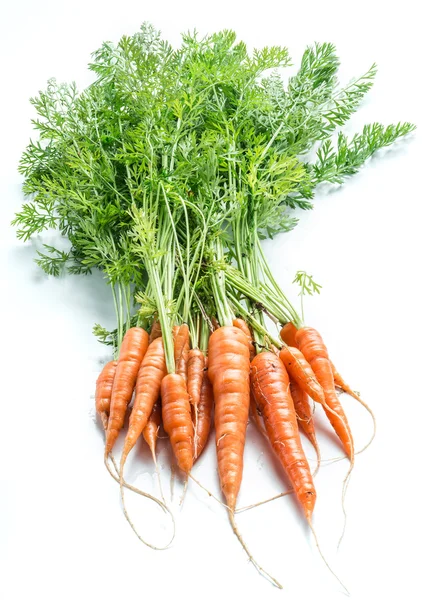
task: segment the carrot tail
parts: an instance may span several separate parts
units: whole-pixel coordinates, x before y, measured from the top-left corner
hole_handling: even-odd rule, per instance
[[[234,533],[239,541],[242,547],[248,556],[249,560],[260,574],[276,587],[283,590],[283,586],[273,577],[264,570],[256,561],[253,557],[244,541],[242,536],[240,532],[237,527],[235,519],[234,511],[230,509],[228,511],[230,523]]]
[[[156,455],[155,450],[152,451],[152,456],[154,463],[156,473],[160,492],[162,501],[165,505],[166,502],[164,497],[162,484],[160,471]]]
[[[208,496],[212,498],[218,503],[225,508],[228,509],[228,506],[224,503],[218,498],[208,489],[198,480],[191,474],[193,473],[189,473],[189,478],[190,478],[202,489],[208,494]]]
[[[120,470],[113,456],[110,454],[104,461],[107,470],[113,479],[120,485]],[[142,490],[128,483],[123,479],[122,485],[131,491],[149,499],[153,500],[165,511],[166,508],[164,503],[148,494]],[[108,463],[108,457],[111,460],[115,471],[115,473],[112,471]]]
[[[164,546],[159,547],[152,544],[141,537],[131,519],[127,510],[125,502],[123,472],[123,468],[121,468],[120,473],[120,486],[121,498],[124,515],[130,526],[134,532],[141,542],[152,549],[157,550],[164,550],[170,547],[175,537],[175,529],[176,529],[174,516],[169,508],[158,499],[151,495],[144,492],[144,496],[153,501],[157,504],[162,506],[163,510],[165,510],[169,515],[172,521],[173,527],[173,532],[171,537],[168,543]]]
[[[350,386],[346,383],[340,374],[337,370],[335,366],[331,360],[331,367],[335,385],[338,388],[343,392],[352,397],[362,405],[367,411],[370,415],[372,419],[373,423],[373,431],[372,435],[370,439],[364,447],[355,454],[359,454],[365,451],[371,444],[375,437],[376,433],[376,418],[372,410],[367,403],[362,400],[359,394],[352,390]]]
[[[313,525],[310,519],[308,523],[314,538],[314,540],[320,556],[328,569],[338,582],[339,582],[347,596],[350,596],[350,592],[338,576],[333,570],[329,564],[320,547],[316,533]]]

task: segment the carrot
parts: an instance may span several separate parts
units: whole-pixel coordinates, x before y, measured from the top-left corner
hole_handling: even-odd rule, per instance
[[[316,435],[312,411],[308,399],[308,395],[301,389],[297,383],[292,380],[290,382],[290,390],[294,405],[298,421],[298,424],[310,441],[314,448],[317,456],[317,462],[318,462],[316,470],[313,474],[313,478],[317,472],[320,465],[320,451]]]
[[[165,357],[162,337],[157,337],[149,346],[140,366],[137,377],[135,399],[129,422],[129,427],[125,440],[121,460],[121,471],[129,453],[134,446],[146,425],[150,416],[155,403],[159,396],[162,380],[166,373]]]
[[[310,365],[300,350],[294,347],[284,346],[280,352],[280,357],[291,379],[297,383],[303,391],[315,401],[323,405],[325,404],[325,397],[323,389],[316,377]]]
[[[250,328],[244,320],[240,318],[233,319],[233,326],[237,327],[245,334],[248,341],[249,353],[249,358],[251,362],[256,355],[256,351],[254,342]],[[258,431],[266,438],[266,433],[261,421],[261,416],[258,411],[252,391],[250,389],[250,414]]]
[[[301,351],[297,348],[285,346],[280,352],[280,356],[292,380],[296,382],[300,388],[316,402],[322,404],[324,410],[343,445],[348,455],[353,444],[350,430],[342,408],[338,400],[334,389],[334,398],[332,394],[327,399],[323,386],[319,382],[317,377],[310,364]]]
[[[351,389],[349,385],[345,381],[336,369],[331,360],[330,362],[335,386],[339,388],[349,395],[351,396],[360,402],[361,400],[359,395]]]
[[[294,406],[290,391],[289,378],[282,361],[272,352],[262,352],[255,357],[250,368],[252,388],[257,406],[262,412],[268,437],[273,448],[290,480],[298,499],[304,510],[307,520],[311,521],[316,499],[316,493],[310,469],[302,447]]]
[[[183,324],[176,329],[177,325],[173,330],[174,334],[174,350],[175,368],[175,372],[183,377],[186,382],[187,376],[187,367],[190,349],[189,340],[189,327],[185,324]]]
[[[155,463],[156,463],[156,457],[155,453],[158,434],[162,421],[161,404],[159,400],[157,400],[154,405],[152,411],[150,415],[147,423],[143,430],[143,436],[145,440],[148,445]]]
[[[157,338],[162,336],[162,331],[160,323],[157,319],[154,319],[151,330],[149,340],[149,344],[153,342]]]
[[[241,330],[245,334],[248,341],[250,357],[251,362],[255,356],[256,352],[254,342],[251,331],[247,324],[244,320],[240,318],[233,319],[233,325]]]
[[[241,483],[243,470],[243,459],[246,429],[249,411],[250,394],[249,385],[249,370],[250,366],[248,341],[245,334],[235,326],[223,326],[218,329],[210,336],[208,353],[209,375],[213,388],[215,403],[215,430],[219,477],[222,491],[225,497],[228,508],[234,512]]]
[[[349,395],[359,402],[365,409],[369,414],[373,422],[373,431],[369,441],[365,444],[366,445],[354,454],[359,454],[366,450],[371,444],[374,438],[375,438],[377,425],[376,418],[374,413],[370,407],[357,393],[353,391],[350,387],[344,380],[336,369],[334,365],[331,360],[331,367],[336,388],[338,388],[343,392]]]
[[[169,436],[173,451],[176,457],[179,468],[189,475],[193,462],[193,425],[191,417],[191,407],[185,381],[182,375],[175,373],[170,373],[163,378],[161,386],[162,410],[162,417],[164,429]]]
[[[119,434],[120,429],[123,427],[126,410],[132,396],[139,368],[148,347],[149,336],[145,330],[139,327],[133,327],[126,332],[121,345],[112,392],[110,413],[106,435],[105,458],[109,455]]]
[[[226,500],[229,519],[233,530],[249,559],[256,569],[267,578],[276,586],[281,589],[281,584],[264,570],[253,557],[245,543],[235,521],[235,510],[242,479],[245,437],[249,411],[250,396],[249,373],[250,367],[248,338],[239,328],[227,325],[215,330],[210,336],[208,351],[209,378],[213,386],[215,405],[215,429],[218,469],[221,488]]]
[[[192,404],[196,407],[199,405],[202,385],[203,381],[205,365],[205,357],[203,352],[197,348],[193,348],[189,353],[187,368],[187,386],[191,404]]]
[[[324,405],[325,411],[334,429],[342,442],[348,456],[353,460],[354,450],[353,437],[345,414],[337,396],[330,362],[327,350],[320,335],[315,329],[308,327],[302,327],[296,334],[296,339],[298,347],[312,368],[314,373],[323,389],[326,403],[331,410],[327,411]]]
[[[114,379],[117,365],[117,361],[109,361],[103,368],[97,379],[95,396],[96,410],[100,417],[104,430],[107,430],[108,418],[110,411],[111,398]]]
[[[298,330],[297,329],[293,322],[289,322],[285,324],[280,332],[280,336],[287,346],[296,346],[296,339],[295,337]]]
[[[161,477],[156,455],[156,446],[158,435],[162,420],[161,403],[160,398],[158,398],[154,405],[145,427],[143,430],[143,436],[150,449],[155,467],[162,500],[165,504],[165,500],[162,487]]]
[[[213,390],[208,375],[207,365],[208,361],[205,357],[205,368],[203,374],[203,378],[198,406],[198,418],[196,419],[194,444],[195,448],[195,460],[200,456],[206,445],[209,436],[212,417],[213,401]]]
[[[105,431],[106,431],[108,423],[107,419],[110,411],[111,395],[117,363],[117,361],[111,361],[105,365],[97,380],[95,397],[96,401],[96,409],[102,420]],[[163,510],[167,510],[172,518],[174,526],[174,518],[169,510],[164,503],[151,495],[135,487],[124,481],[122,475],[120,478],[120,472],[114,457],[110,454],[110,459],[112,462],[115,472],[112,471],[108,463],[107,457],[105,457],[105,464],[109,473],[116,482],[120,484],[121,488],[124,487],[132,491],[157,503]],[[143,540],[146,544],[148,543]]]

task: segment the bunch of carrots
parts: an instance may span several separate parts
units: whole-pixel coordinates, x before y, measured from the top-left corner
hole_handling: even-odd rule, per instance
[[[297,211],[310,209],[319,183],[341,184],[378,151],[415,129],[409,122],[392,125],[371,124],[349,139],[341,130],[372,86],[376,66],[342,88],[337,79],[339,63],[333,44],[317,44],[305,50],[299,70],[286,84],[278,71],[291,65],[287,48],[274,46],[251,52],[228,30],[201,39],[195,34],[185,34],[180,48],[174,49],[147,23],[135,36],[124,36],[117,45],[105,42],[94,54],[90,67],[96,80],[80,94],[75,86],[50,81],[47,89],[31,100],[39,116],[34,122],[41,139],[29,144],[19,164],[28,201],[13,220],[23,241],[48,229],[57,229],[68,242],[68,248],[45,245],[36,262],[50,275],[89,273],[100,269],[110,287],[118,326],[111,332],[97,324],[93,331],[102,343],[112,346],[113,356],[100,373],[96,387],[96,408],[105,432],[105,464],[121,487],[149,496],[126,482],[125,461],[142,434],[156,463],[156,442],[161,424],[168,435],[177,464],[187,481],[208,440],[214,422],[219,479],[231,525],[253,564],[259,569],[236,526],[235,513],[242,477],[247,423],[250,415],[280,462],[313,532],[312,518],[317,496],[313,478],[301,441],[299,427],[312,443],[321,464],[311,401],[321,405],[351,464],[343,488],[345,493],[356,453],[351,429],[337,392],[350,394],[372,413],[336,370],[320,333],[305,324],[303,306],[299,312],[275,280],[263,250],[263,239],[287,232],[298,224]],[[302,296],[320,292],[320,286],[303,270],[295,278]],[[132,408],[119,465],[113,455],[128,409]],[[316,159],[308,161],[310,149],[316,148]],[[268,320],[276,325],[276,334],[267,326]],[[168,511],[164,500],[155,500]]]

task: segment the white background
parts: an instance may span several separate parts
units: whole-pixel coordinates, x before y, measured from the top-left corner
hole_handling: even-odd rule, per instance
[[[348,129],[353,132],[367,122],[409,120],[419,125],[413,138],[374,160],[341,189],[317,195],[314,211],[303,214],[297,230],[266,244],[267,255],[277,278],[294,298],[291,282],[297,269],[307,269],[323,287],[322,295],[306,302],[306,322],[322,330],[335,364],[374,409],[378,418],[378,435],[372,447],[357,459],[347,499],[348,528],[339,554],[335,548],[342,525],[341,482],[347,467],[345,460],[323,468],[315,481],[319,493],[314,522],[324,551],[355,598],[422,597],[427,593],[427,527],[428,317],[427,270],[428,250],[427,53],[422,2],[273,2],[171,2],[21,0],[3,5],[0,25],[1,65],[0,211],[1,364],[0,596],[6,600],[36,598],[69,600],[73,598],[216,597],[280,598],[299,599],[343,597],[338,584],[325,569],[294,500],[285,498],[237,517],[242,532],[258,561],[284,584],[284,592],[276,590],[253,570],[230,530],[224,510],[192,484],[181,512],[177,506],[182,487],[177,482],[173,505],[177,520],[177,537],[171,550],[155,553],[139,543],[123,517],[117,487],[103,468],[103,436],[94,422],[93,397],[95,378],[108,353],[90,334],[94,322],[113,325],[109,291],[100,277],[47,278],[32,261],[39,243],[19,243],[9,223],[22,201],[17,162],[31,134],[29,99],[53,76],[85,86],[89,80],[86,68],[90,53],[104,40],[133,33],[145,19],[157,26],[175,44],[181,31],[196,28],[201,33],[232,27],[250,45],[287,44],[297,65],[305,46],[315,41],[334,41],[342,60],[344,81],[365,71],[374,60],[380,65],[376,84]],[[283,479],[266,446],[250,427],[240,505],[261,499],[285,488]],[[148,503],[130,501],[130,509],[139,527],[152,541],[161,543],[168,538],[168,522]],[[149,454],[142,443],[130,460],[128,479],[157,493]],[[370,420],[352,400],[344,398],[358,447],[370,436]],[[194,474],[219,495],[213,447],[195,465]],[[320,435],[324,457],[339,455],[340,449],[323,429]],[[169,485],[169,451],[164,441],[160,458],[166,492]]]

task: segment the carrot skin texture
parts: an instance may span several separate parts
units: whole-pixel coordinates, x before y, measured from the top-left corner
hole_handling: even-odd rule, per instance
[[[208,358],[205,358],[205,369],[203,373],[203,378],[200,395],[200,400],[198,404],[198,417],[195,432],[196,443],[195,446],[196,447],[195,458],[196,459],[200,456],[206,445],[210,432],[212,419],[213,403],[213,392],[212,385],[209,379],[207,366],[208,362]]]
[[[128,454],[134,446],[146,425],[159,395],[162,381],[167,372],[162,337],[157,337],[149,346],[140,366],[137,377],[134,403],[130,417],[128,431],[125,440],[121,462],[124,462]]]
[[[298,424],[299,426],[308,438],[314,447],[318,446],[317,442],[312,412],[310,404],[308,400],[308,395],[299,387],[297,383],[292,380],[290,382],[290,390],[298,420]]]
[[[250,365],[248,340],[241,330],[233,326],[223,326],[218,329],[210,336],[208,352],[209,376],[213,389],[215,404],[215,428],[218,469],[221,487],[229,509],[234,512],[241,483],[243,470],[243,459],[246,430],[249,412],[250,395],[249,374]]]
[[[161,403],[159,399],[155,402],[147,423],[143,430],[143,436],[151,451],[152,455],[156,454],[155,453],[158,434],[162,419],[161,412]]]
[[[294,405],[290,391],[289,378],[282,361],[272,352],[262,352],[255,357],[251,364],[251,383],[256,403],[263,415],[266,431],[271,444],[291,482],[298,499],[304,510],[307,520],[311,520],[316,498],[316,493],[310,469],[300,439]]]
[[[121,346],[113,386],[109,419],[106,437],[105,456],[107,457],[111,451],[118,436],[123,426],[127,407],[132,397],[137,376],[141,363],[148,347],[149,337],[147,333],[144,329],[137,327],[133,327],[128,330],[125,335]]]
[[[191,407],[185,381],[181,375],[176,373],[166,375],[162,381],[161,387],[162,409],[162,419],[164,428],[169,437],[179,468],[187,474],[190,473],[193,463],[193,425],[191,415]]]
[[[324,391],[325,401],[328,406],[335,414],[324,409],[327,416],[342,443],[347,454],[351,458],[354,454],[354,447],[352,434],[345,414],[336,394],[334,379],[328,354],[327,349],[320,335],[315,329],[308,327],[299,329],[296,335],[296,339],[298,347],[311,366],[316,377]]]
[[[233,320],[233,325],[241,330],[245,334],[248,341],[249,347],[250,361],[252,361],[256,354],[256,352],[251,331],[246,322],[242,318],[238,318]]]
[[[100,416],[104,430],[107,430],[108,418],[110,410],[111,398],[115,374],[116,373],[117,361],[109,361],[103,368],[97,379],[95,397],[96,411]]]
[[[297,330],[296,326],[291,322],[285,324],[280,332],[280,336],[287,346],[296,347],[296,336]]]
[[[191,403],[197,407],[200,401],[201,389],[203,381],[205,365],[205,357],[203,352],[197,348],[193,348],[189,353],[187,368],[187,385]]]
[[[190,349],[189,329],[186,324],[182,324],[181,326],[173,328],[174,344],[175,372],[183,377],[186,382],[187,379],[187,367]]]
[[[324,391],[315,374],[311,366],[300,350],[294,347],[284,346],[280,352],[280,357],[291,379],[297,383],[301,389],[315,401],[323,405],[325,404],[325,396]]]

